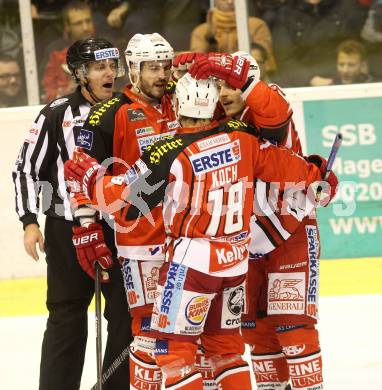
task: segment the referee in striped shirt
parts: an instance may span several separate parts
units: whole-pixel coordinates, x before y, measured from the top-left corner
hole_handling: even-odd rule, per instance
[[[43,340],[40,369],[40,390],[72,390],[79,389],[84,360],[87,337],[87,310],[94,293],[94,282],[80,267],[72,240],[72,229],[74,225],[68,194],[65,183],[63,165],[71,157],[76,146],[90,150],[93,140],[93,132],[82,128],[91,106],[98,102],[112,97],[112,90],[116,77],[124,73],[120,63],[118,50],[107,40],[99,38],[89,38],[75,42],[67,51],[67,65],[78,85],[74,93],[55,99],[42,109],[28,133],[17,159],[13,174],[16,196],[16,210],[24,229],[24,244],[26,252],[35,260],[39,259],[37,248],[46,253],[47,269],[47,305],[49,316]],[[103,366],[108,368],[131,341],[130,320],[121,273],[116,260],[113,266],[108,272],[110,276],[110,283],[102,284],[102,290],[106,301],[105,316],[108,320],[108,336]],[[129,371],[126,360],[104,385],[103,389],[116,389],[129,388]],[[113,230],[104,223],[104,237],[115,258],[114,235]],[[45,230],[45,241],[36,218],[40,208],[46,215]],[[40,207],[39,196],[42,192],[42,201]]]

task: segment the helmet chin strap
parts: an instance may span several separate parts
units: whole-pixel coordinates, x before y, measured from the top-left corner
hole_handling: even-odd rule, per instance
[[[90,86],[90,84],[87,77],[85,77],[85,82],[84,86],[95,103],[102,101],[102,99],[98,98],[92,90]]]

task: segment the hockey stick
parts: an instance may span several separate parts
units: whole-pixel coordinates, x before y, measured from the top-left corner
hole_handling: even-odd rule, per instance
[[[125,360],[129,355],[130,351],[129,350],[129,346],[128,344],[125,348],[112,363],[102,375],[102,384],[104,384],[114,373],[118,368]],[[89,390],[97,390],[98,388],[98,382]]]
[[[326,181],[331,171],[338,151],[342,143],[342,135],[341,133],[337,133],[332,146],[327,163],[325,174],[323,180]],[[321,195],[322,189],[323,189],[321,185],[320,184],[317,188],[316,197],[316,202],[319,202]]]
[[[101,296],[101,283],[100,281],[101,277],[101,273],[100,266],[97,261],[95,264],[95,269],[96,273],[95,278],[95,315],[96,337],[96,348],[97,370],[97,390],[102,390],[102,329]]]

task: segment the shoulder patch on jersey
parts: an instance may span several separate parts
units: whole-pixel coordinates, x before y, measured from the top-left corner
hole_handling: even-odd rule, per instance
[[[88,120],[89,125],[93,126],[97,126],[101,123],[101,119],[103,115],[118,103],[121,102],[121,98],[117,97],[113,97],[113,98],[103,102],[95,105],[90,112],[90,114]]]
[[[142,109],[134,109],[128,108],[127,111],[129,121],[133,122],[147,119],[147,118]]]
[[[68,98],[61,98],[54,100],[49,106],[50,108],[54,108],[63,104],[69,100]]]
[[[235,164],[241,159],[240,143],[239,139],[225,145],[213,148],[203,152],[195,154],[189,157],[194,171],[195,175],[199,175],[222,168],[228,166]]]
[[[88,150],[91,150],[93,142],[93,132],[82,128],[79,133],[75,140],[75,144],[76,146],[84,148]]]

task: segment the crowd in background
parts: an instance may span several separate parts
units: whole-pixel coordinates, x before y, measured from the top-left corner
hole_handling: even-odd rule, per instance
[[[379,65],[382,51],[382,0],[247,0],[249,13],[248,26],[251,44],[251,53],[259,63],[264,81],[276,83],[283,87],[317,86],[382,81],[382,71]],[[210,0],[111,0],[107,1],[95,0],[32,0],[32,14],[40,91],[40,102],[44,103],[73,91],[74,84],[65,66],[67,48],[76,40],[92,36],[105,37],[114,43],[123,52],[129,39],[136,33],[158,32],[169,41],[177,52],[190,51],[215,51],[232,53],[238,50],[234,0],[215,0],[214,7],[210,8]],[[18,2],[13,0],[0,0],[0,107],[20,106],[27,104],[23,64],[22,43]],[[118,81],[120,86],[126,85],[127,79]]]

